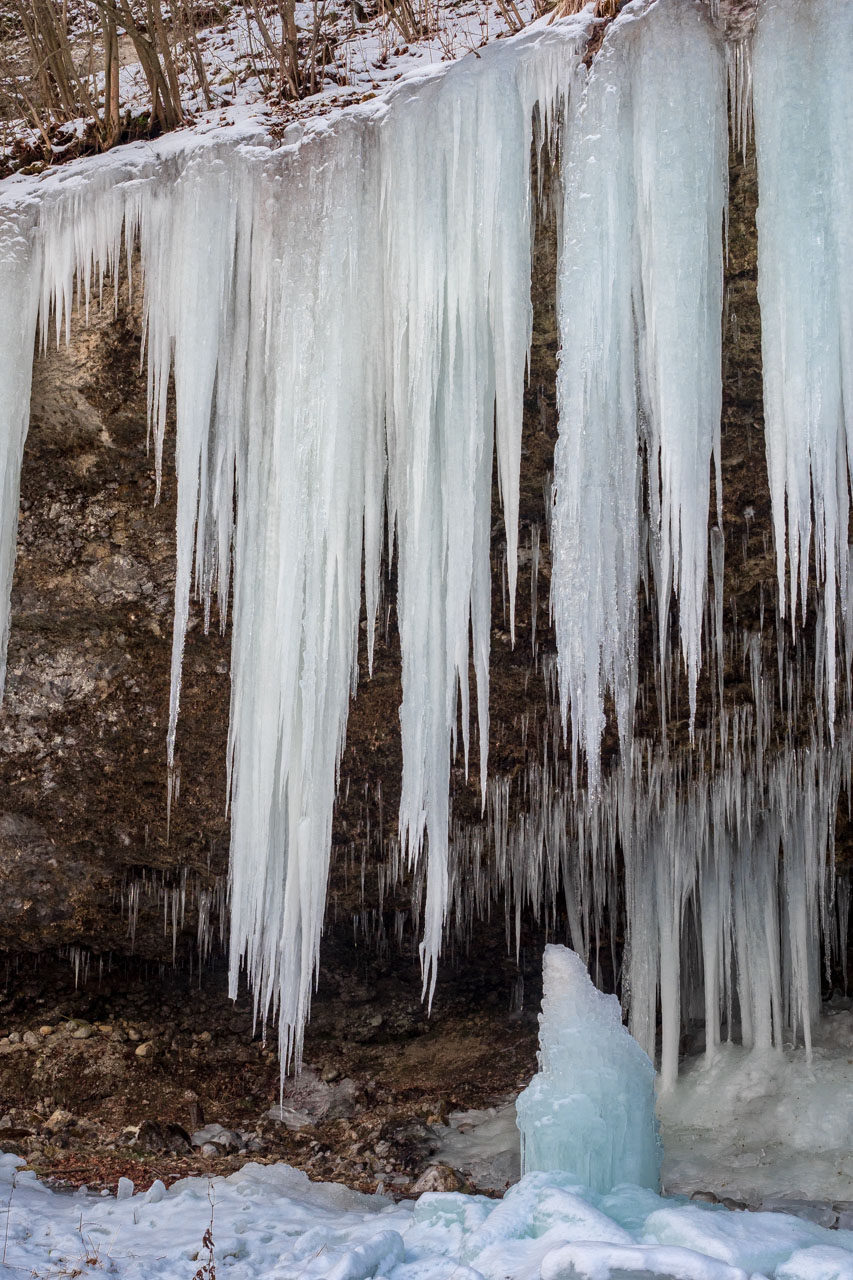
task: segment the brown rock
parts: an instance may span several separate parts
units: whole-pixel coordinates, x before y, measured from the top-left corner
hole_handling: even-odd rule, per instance
[[[411,1188],[411,1194],[418,1195],[430,1192],[467,1191],[467,1183],[460,1173],[448,1165],[439,1163],[430,1166],[423,1172]]]

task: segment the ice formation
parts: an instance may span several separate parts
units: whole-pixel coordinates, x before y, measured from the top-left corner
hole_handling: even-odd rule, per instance
[[[818,584],[822,587],[825,639],[821,677],[830,725],[834,721],[836,701],[836,620],[840,617],[848,680],[853,621],[849,598],[849,488],[853,455],[853,229],[850,218],[853,184],[849,162],[853,141],[853,118],[849,74],[853,48],[853,9],[830,0],[804,6],[793,0],[765,0],[760,8],[753,47],[753,81],[755,140],[759,182],[759,294],[761,309],[767,456],[773,512],[780,599],[795,623],[798,610],[805,616],[812,552]]]
[[[174,373],[178,494],[176,591],[168,755],[173,769],[184,640],[193,593],[224,621],[233,571],[232,699],[228,754],[231,819],[231,984],[246,965],[263,1016],[278,1008],[283,1059],[299,1054],[322,926],[338,765],[355,681],[363,572],[369,659],[376,613],[386,504],[390,540],[396,539],[403,680],[401,839],[412,863],[429,851],[423,954],[425,986],[431,990],[446,907],[449,771],[459,721],[468,754],[469,659],[477,676],[480,773],[485,786],[488,728],[491,491],[494,454],[506,517],[509,581],[515,595],[522,395],[530,334],[531,146],[570,103],[589,20],[585,18],[533,30],[442,72],[408,82],[379,104],[291,134],[276,150],[262,134],[236,146],[216,136],[125,151],[48,183],[35,196],[14,186],[3,210],[3,305],[31,326],[6,325],[0,355],[6,409],[5,610],[14,550],[14,519],[29,387],[27,349],[40,300],[42,333],[67,331],[76,291],[86,304],[138,242],[144,283],[150,414],[159,476],[170,373]]]
[[[670,596],[673,589],[680,603],[681,641],[694,716],[705,592],[711,455],[715,451],[719,509],[721,380],[722,243],[727,154],[726,69],[723,46],[699,6],[679,0],[661,0],[649,10],[629,5],[627,20],[612,28],[593,67],[564,148],[562,246],[559,274],[560,367],[558,385],[560,436],[555,455],[552,602],[560,663],[560,688],[564,720],[570,714],[574,761],[585,747],[590,784],[597,787],[605,694],[612,694],[623,752],[631,741],[636,683],[636,605],[640,571],[642,449],[646,449],[661,647],[667,646]]]
[[[851,654],[847,538],[853,271],[849,164],[853,111],[845,92],[853,19],[839,0],[763,0],[751,63],[739,47],[737,129],[742,130],[752,65],[761,202],[760,259],[768,450],[781,594],[747,627],[723,628],[725,547],[719,527],[708,533],[712,462],[720,505],[721,292],[726,171],[726,52],[705,8],[691,0],[633,0],[612,25],[588,75],[581,64],[590,15],[541,25],[399,86],[384,99],[289,130],[279,147],[264,132],[188,134],[67,168],[37,183],[7,183],[0,204],[0,645],[6,640],[19,478],[35,329],[67,331],[75,296],[87,307],[137,247],[142,266],[152,434],[159,472],[170,376],[174,375],[178,488],[176,599],[168,751],[174,768],[183,646],[192,595],[223,620],[233,588],[232,697],[228,755],[231,816],[231,973],[248,968],[262,1017],[278,1008],[283,1059],[299,1053],[323,922],[333,808],[363,618],[370,661],[383,561],[396,557],[403,684],[400,831],[382,887],[413,867],[416,900],[425,874],[421,962],[430,992],[448,906],[463,929],[504,892],[508,941],[520,939],[522,909],[532,907],[547,926],[564,911],[572,943],[600,981],[600,939],[624,931],[622,992],[635,1036],[672,1084],[683,1025],[704,1016],[709,1060],[726,1037],[774,1053],[788,1034],[809,1043],[819,1003],[821,953],[845,956],[850,885],[835,886],[834,813],[851,771],[850,678],[834,737],[836,648]],[[517,779],[487,778],[493,456],[504,510],[510,629],[516,589],[522,394],[531,328],[531,148],[560,138],[559,433],[549,530],[558,667],[533,652],[550,690],[538,761]],[[486,820],[472,829],[452,821],[448,786],[457,733],[477,758]],[[821,638],[813,656],[780,623],[804,611],[814,507],[816,564],[824,598]],[[680,662],[686,668],[692,746],[675,749],[666,736]],[[610,698],[622,743],[617,763],[603,770],[600,745]],[[723,671],[740,661],[753,703],[727,703]],[[663,727],[659,744],[634,740],[635,711],[653,708]],[[650,611],[656,660],[641,670],[636,651],[643,607]],[[695,717],[699,667],[708,674],[708,717]],[[817,664],[825,709],[812,706],[809,662]],[[476,680],[477,733],[469,733],[469,669]]]
[[[680,1038],[692,1021],[705,1021],[705,1053],[711,1061],[724,1041],[737,1041],[761,1053],[779,1052],[787,1041],[809,1045],[820,1010],[821,957],[842,964],[848,939],[849,889],[834,868],[835,815],[851,777],[853,734],[848,720],[830,741],[809,692],[806,652],[783,646],[777,663],[775,636],[744,630],[737,643],[753,690],[754,707],[722,708],[710,727],[697,730],[694,748],[674,751],[639,740],[595,792],[573,790],[570,768],[552,749],[560,733],[559,696],[553,671],[548,716],[540,727],[543,763],[532,763],[511,790],[505,779],[490,781],[485,828],[454,824],[451,846],[451,912],[460,931],[503,899],[508,945],[520,946],[522,909],[527,906],[550,933],[566,918],[573,948],[589,962],[596,981],[601,983],[603,939],[609,937],[608,969],[620,971],[613,931],[626,930],[626,945],[621,959],[622,993],[633,1033],[652,1059],[660,1062],[664,1088],[672,1085],[677,1074]],[[715,663],[713,628],[706,626],[706,662]]]
[[[0,216],[0,695],[4,687],[10,615],[10,599],[15,558],[20,478],[23,450],[28,423],[33,351],[38,307],[38,273],[31,268],[30,248],[26,235],[12,222],[7,223]]]
[[[515,1102],[522,1141],[522,1173],[560,1171],[572,1174],[596,1191],[606,1193],[623,1182],[658,1190],[661,1155],[655,1112],[655,1070],[652,1061],[623,1025],[618,997],[601,993],[591,982],[583,959],[567,947],[547,945],[543,963],[543,995],[540,1029],[539,1071]]]

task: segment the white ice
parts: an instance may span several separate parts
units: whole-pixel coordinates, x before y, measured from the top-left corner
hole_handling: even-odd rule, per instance
[[[597,1191],[606,1192],[625,1182],[658,1189],[661,1152],[655,1113],[655,1070],[648,1056],[623,1025],[618,997],[601,993],[591,982],[582,958],[568,948],[552,944],[545,947],[543,963],[543,997],[539,1023],[539,1071],[516,1101],[522,1156],[522,1171],[563,1171],[574,1175]]]
[[[759,184],[759,297],[761,308],[766,446],[772,504],[780,597],[794,619],[806,610],[811,553],[823,596],[822,620],[825,633],[823,683],[830,722],[834,719],[836,694],[836,624],[839,605],[842,642],[850,623],[848,567],[849,482],[853,455],[853,179],[849,158],[853,147],[853,7],[840,0],[762,0],[752,54],[756,154]]]
[[[559,431],[554,477],[552,605],[559,655],[562,711],[570,722],[574,761],[585,747],[590,787],[598,786],[605,695],[612,695],[623,753],[631,739],[636,689],[637,599],[640,571],[642,449],[646,451],[662,660],[666,658],[670,593],[679,600],[682,655],[688,672],[692,723],[699,669],[708,554],[707,533],[712,452],[717,453],[718,502],[721,389],[722,236],[727,184],[726,68],[723,45],[704,9],[681,0],[661,0],[656,5],[630,4],[604,39],[564,145],[562,232],[558,305],[561,349],[558,381]]]
[[[564,158],[560,274],[560,424],[551,543],[562,706],[588,756],[591,791],[570,801],[566,779],[528,772],[531,808],[510,830],[508,782],[500,780],[487,811],[496,854],[469,891],[488,900],[487,873],[504,886],[547,916],[562,885],[575,949],[589,957],[607,912],[627,919],[626,998],[636,1039],[656,1059],[659,1008],[664,1083],[674,1084],[682,1026],[698,1007],[705,1017],[709,1060],[726,1037],[777,1052],[789,1033],[809,1043],[820,994],[820,939],[833,946],[833,821],[852,745],[846,728],[831,753],[812,715],[792,723],[803,685],[801,650],[780,652],[778,684],[760,664],[761,634],[726,635],[729,657],[749,668],[755,707],[720,715],[689,761],[629,744],[636,689],[636,587],[649,557],[657,577],[660,706],[665,709],[667,612],[672,591],[679,597],[682,654],[695,689],[705,588],[711,460],[719,421],[721,234],[725,178],[725,56],[705,9],[687,0],[634,1],[611,28],[583,92],[580,59],[589,17],[539,25],[359,108],[289,129],[281,147],[263,133],[186,133],[3,187],[0,203],[0,643],[5,636],[36,303],[45,340],[66,331],[75,298],[94,305],[126,246],[138,241],[145,283],[145,327],[155,454],[159,468],[170,370],[177,404],[177,572],[169,756],[174,764],[183,644],[192,594],[223,617],[233,582],[232,699],[230,737],[232,980],[247,966],[262,1018],[279,1008],[283,1058],[299,1053],[320,943],[335,792],[362,626],[371,658],[384,528],[396,546],[403,681],[401,834],[412,859],[429,854],[422,957],[430,989],[448,901],[449,776],[457,731],[468,756],[469,668],[475,671],[480,779],[487,768],[492,452],[505,513],[511,607],[515,581],[522,388],[530,333],[530,148],[559,120]],[[794,39],[789,0],[765,0],[756,39],[756,131],[762,189],[761,260],[771,477],[777,523],[785,501],[803,544],[809,494],[816,499],[819,563],[845,589],[846,440],[836,408],[853,403],[848,370],[853,320],[843,282],[853,269],[846,137],[853,110],[844,93],[851,10],[834,0],[809,5],[810,41]],[[603,779],[597,767],[605,696],[613,694],[622,740],[620,769]],[[651,550],[641,555],[642,450],[650,481]],[[791,734],[771,744],[769,727],[778,708]],[[792,174],[804,130],[814,132],[814,147]],[[722,583],[722,540],[714,538],[715,579]],[[720,587],[714,643],[721,661]]]
[[[648,1190],[624,1185],[602,1196],[564,1174],[531,1173],[501,1199],[452,1193],[433,1193],[396,1204],[381,1196],[365,1196],[334,1184],[312,1184],[302,1172],[283,1165],[248,1165],[228,1178],[186,1179],[166,1190],[160,1181],[139,1195],[125,1179],[118,1197],[53,1192],[23,1170],[18,1156],[0,1156],[0,1197],[4,1207],[2,1275],[112,1275],[118,1280],[183,1280],[211,1259],[201,1240],[211,1222],[216,1275],[239,1280],[487,1280],[623,1280],[627,1276],[701,1280],[849,1280],[853,1272],[853,1232],[828,1230],[785,1214],[731,1212],[721,1208],[665,1199]]]
[[[231,818],[231,978],[248,969],[261,1019],[278,1010],[283,1063],[300,1054],[325,906],[333,808],[350,699],[355,690],[363,604],[368,663],[372,658],[384,525],[397,548],[398,612],[403,668],[401,837],[413,862],[429,847],[423,952],[425,986],[431,990],[446,908],[449,777],[458,724],[468,758],[469,661],[477,678],[480,776],[485,783],[488,730],[491,496],[494,454],[505,512],[510,584],[515,589],[522,396],[530,335],[531,145],[563,107],[578,76],[588,17],[535,27],[448,68],[416,77],[369,106],[289,129],[280,147],[267,136],[179,135],[152,147],[128,147],[32,184],[7,183],[0,209],[0,356],[3,493],[0,642],[5,634],[36,300],[40,300],[43,339],[68,332],[75,295],[86,307],[137,242],[142,266],[150,414],[159,476],[170,374],[174,374],[178,494],[176,587],[168,748],[170,800],[179,793],[175,759],[183,649],[193,594],[223,623],[233,580],[232,688],[228,759]]]

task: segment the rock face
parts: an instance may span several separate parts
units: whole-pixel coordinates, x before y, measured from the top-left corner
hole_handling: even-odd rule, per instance
[[[167,699],[174,545],[174,496],[170,476],[160,506],[153,506],[154,478],[146,447],[144,375],[139,372],[139,315],[133,307],[121,307],[116,321],[109,306],[87,327],[76,324],[72,342],[37,358],[23,477],[7,685],[0,730],[0,872],[4,886],[0,920],[0,947],[34,949],[72,943],[102,951],[127,948],[132,931],[132,901],[121,902],[123,882],[140,864],[153,870],[177,865],[222,871],[224,839],[224,760],[228,691],[228,644],[215,632],[196,651],[195,632],[187,649],[187,724],[197,730],[188,737],[184,764],[198,781],[186,789],[166,840],[164,721]]]

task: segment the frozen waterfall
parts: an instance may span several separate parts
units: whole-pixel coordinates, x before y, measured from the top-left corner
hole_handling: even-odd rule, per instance
[[[369,654],[372,650],[385,516],[398,551],[398,612],[403,666],[401,838],[414,862],[428,841],[428,888],[423,950],[425,985],[431,990],[446,908],[449,775],[459,715],[468,756],[469,662],[476,672],[481,780],[485,790],[491,590],[490,521],[494,453],[506,516],[509,577],[514,593],[522,398],[530,335],[531,147],[570,108],[589,20],[584,18],[532,30],[439,73],[420,76],[377,104],[289,134],[277,150],[261,135],[234,145],[220,136],[168,139],[158,148],[133,147],[31,189],[13,186],[2,212],[4,306],[30,326],[5,325],[0,360],[6,406],[4,615],[7,619],[19,477],[37,299],[45,342],[51,316],[59,339],[77,297],[88,302],[138,242],[144,285],[150,411],[159,475],[171,371],[176,399],[177,561],[168,762],[174,761],[184,640],[193,593],[225,619],[233,563],[232,699],[228,755],[231,839],[231,985],[246,965],[262,1017],[278,1009],[283,1060],[299,1055],[322,928],[338,767],[356,676],[363,571]]]
[[[820,951],[844,949],[834,893],[834,810],[850,776],[849,665],[853,644],[847,541],[853,388],[852,10],[837,0],[761,0],[753,52],[767,445],[779,581],[779,642],[771,662],[762,621],[723,634],[724,548],[721,527],[710,529],[713,601],[708,590],[709,521],[721,524],[721,334],[727,170],[727,54],[699,0],[631,0],[587,70],[583,61],[591,15],[545,23],[399,85],[384,98],[287,130],[280,146],[260,130],[183,133],[0,188],[0,652],[5,650],[33,342],[68,333],[73,305],[93,306],[135,253],[142,267],[150,422],[159,476],[171,377],[176,402],[177,560],[168,761],[174,767],[184,641],[193,596],[233,626],[229,773],[232,990],[246,967],[262,1020],[277,1012],[283,1062],[299,1057],[320,945],[337,783],[363,624],[370,664],[383,565],[397,561],[403,776],[396,867],[427,868],[421,961],[430,997],[448,910],[467,920],[505,891],[508,940],[520,938],[522,905],[553,921],[560,892],[574,948],[592,962],[600,937],[625,929],[623,988],[634,1034],[653,1059],[660,1041],[664,1082],[673,1081],[685,1012],[702,1008],[710,1057],[726,1033],[768,1052],[790,1031],[808,1041],[820,996]],[[551,601],[557,644],[541,763],[511,782],[488,777],[493,467],[503,507],[510,631],[516,594],[523,395],[531,337],[532,155],[559,156],[559,437],[550,510]],[[823,603],[816,659],[823,708],[809,704],[806,659],[780,624],[805,614],[812,542]],[[647,698],[638,654],[642,595],[653,618],[654,699],[664,740],[654,745],[635,737],[636,707]],[[450,813],[450,770],[456,751],[478,770],[484,819],[472,836]],[[665,732],[679,666],[686,672],[689,748],[672,750]],[[753,703],[724,706],[725,657],[740,661]],[[833,739],[838,648],[847,661],[846,719]],[[609,718],[618,728],[619,758],[605,768],[601,743]],[[700,673],[709,677],[707,722],[696,715]]]

